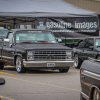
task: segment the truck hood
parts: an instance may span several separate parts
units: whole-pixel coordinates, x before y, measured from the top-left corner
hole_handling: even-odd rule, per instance
[[[5,38],[7,36],[4,34],[0,34],[0,35],[1,38]]]
[[[51,44],[47,43],[43,44],[45,43],[33,44],[27,44],[21,43],[23,44],[17,44],[15,45],[19,48],[22,48],[28,50],[35,50],[33,49],[38,50],[72,50],[72,48],[58,44],[59,43],[52,44],[54,43]]]

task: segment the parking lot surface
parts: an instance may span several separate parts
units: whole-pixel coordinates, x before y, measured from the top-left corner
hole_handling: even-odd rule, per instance
[[[6,82],[5,85],[1,85],[0,88],[0,100],[80,100],[80,93],[81,89],[80,82],[80,74],[79,69],[75,69],[74,67],[70,68],[69,72],[67,73],[61,73],[57,70],[37,70],[27,69],[27,72],[25,73],[20,74],[15,71],[17,70],[13,67],[7,66],[5,66],[3,70],[0,70],[0,77],[2,77],[4,78]]]

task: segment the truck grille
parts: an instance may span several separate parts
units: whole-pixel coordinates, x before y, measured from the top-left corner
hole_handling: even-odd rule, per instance
[[[34,60],[62,60],[66,59],[66,51],[34,51]]]

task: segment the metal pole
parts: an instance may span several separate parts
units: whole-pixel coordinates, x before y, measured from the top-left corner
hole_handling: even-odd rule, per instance
[[[16,22],[16,18],[14,18],[14,23],[13,27],[15,30],[16,26],[15,28]]]

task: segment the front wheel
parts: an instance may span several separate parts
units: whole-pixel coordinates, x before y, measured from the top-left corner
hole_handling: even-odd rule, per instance
[[[74,64],[75,68],[80,68],[80,67],[82,63],[81,59],[78,57],[78,54],[75,54],[74,59]]]
[[[69,71],[69,67],[65,69],[59,69],[59,72],[64,73],[68,72]]]
[[[26,72],[26,70],[24,66],[22,64],[21,57],[19,56],[17,56],[16,61],[16,69],[18,73],[22,73]]]
[[[100,54],[97,58],[97,60],[100,60]]]
[[[99,90],[95,88],[93,94],[93,99],[91,100],[100,100],[100,94]]]

